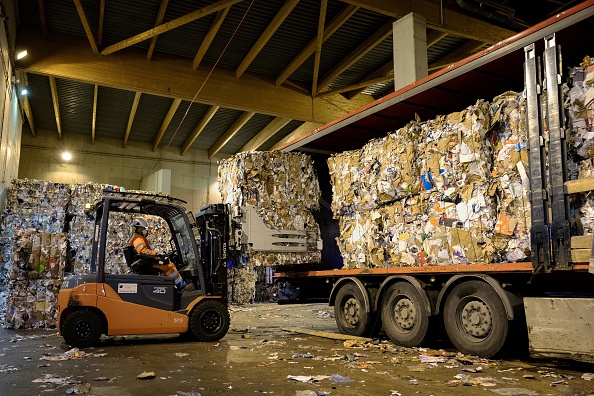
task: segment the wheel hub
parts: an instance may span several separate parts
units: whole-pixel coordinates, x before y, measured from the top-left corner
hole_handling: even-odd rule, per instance
[[[359,304],[355,298],[349,298],[345,303],[343,307],[343,312],[345,320],[352,326],[356,326],[359,321]]]
[[[208,331],[212,332],[216,331],[219,327],[221,322],[218,314],[214,312],[212,312],[204,315],[202,323],[203,325],[202,327]]]
[[[486,304],[481,301],[471,301],[465,305],[462,311],[461,320],[463,326],[466,331],[473,336],[483,338],[489,335],[492,327],[492,316]]]
[[[90,325],[86,322],[80,322],[75,325],[74,333],[79,337],[77,338],[83,339],[88,338],[91,333],[92,330]]]
[[[413,327],[416,320],[416,310],[414,304],[408,299],[404,298],[399,300],[395,306],[394,311],[394,315],[396,322],[401,328],[405,330],[409,330]]]

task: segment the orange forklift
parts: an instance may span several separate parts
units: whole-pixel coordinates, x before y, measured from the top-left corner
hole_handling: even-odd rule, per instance
[[[227,278],[226,270],[228,249],[224,236],[230,234],[225,229],[229,218],[227,205],[218,204],[205,206],[195,217],[184,209],[185,202],[168,196],[127,192],[105,191],[102,198],[94,204],[95,222],[92,245],[91,274],[71,275],[66,278],[59,293],[59,305],[58,328],[66,343],[72,346],[82,348],[95,345],[102,336],[164,334],[181,333],[199,341],[213,342],[223,338],[229,329],[230,319],[226,298]],[[159,216],[166,222],[171,232],[170,250],[163,259],[169,259],[192,287],[177,291],[172,278],[161,275],[137,273],[135,263],[142,258],[132,249],[125,248],[124,256],[132,272],[125,274],[106,274],[106,250],[110,212]]]

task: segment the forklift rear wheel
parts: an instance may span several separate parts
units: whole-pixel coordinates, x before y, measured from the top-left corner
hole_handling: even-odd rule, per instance
[[[226,305],[217,300],[207,299],[198,304],[193,310],[190,316],[189,324],[190,330],[194,337],[199,341],[208,342],[217,341],[224,337],[228,331],[230,324],[230,316]]]
[[[407,282],[397,282],[389,287],[382,301],[381,317],[386,333],[393,342],[399,345],[407,347],[415,347],[421,345],[425,340],[428,332],[429,324],[429,317],[419,291],[414,286]]]
[[[84,348],[94,346],[99,340],[102,333],[102,321],[98,314],[88,309],[83,309],[74,312],[67,317],[64,322],[62,328],[62,332],[65,342],[73,347]]]
[[[335,314],[335,320],[338,328],[341,333],[353,336],[364,336],[368,335],[370,324],[370,316],[366,311],[364,303],[364,297],[362,292],[354,283],[350,282],[340,288],[336,296],[334,308]]]

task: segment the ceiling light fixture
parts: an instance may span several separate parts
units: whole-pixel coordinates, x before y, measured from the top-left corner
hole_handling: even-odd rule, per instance
[[[16,56],[16,59],[19,60],[27,56],[27,50],[22,50],[24,51],[20,51]]]
[[[66,161],[70,161],[72,158],[72,154],[69,152],[67,151],[62,153],[62,159]]]
[[[20,95],[23,96],[27,95],[28,93],[28,92],[27,88],[22,88],[20,91]]]

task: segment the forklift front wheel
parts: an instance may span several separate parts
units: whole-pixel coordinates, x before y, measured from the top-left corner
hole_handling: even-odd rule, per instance
[[[217,341],[224,337],[228,331],[230,324],[230,316],[226,305],[219,301],[211,299],[206,299],[197,305],[190,314],[189,324],[190,330],[194,337],[199,341],[208,342]]]
[[[84,348],[94,346],[99,340],[102,333],[102,321],[98,314],[88,309],[83,309],[71,313],[65,320],[62,327],[62,332],[65,342],[73,347]]]

